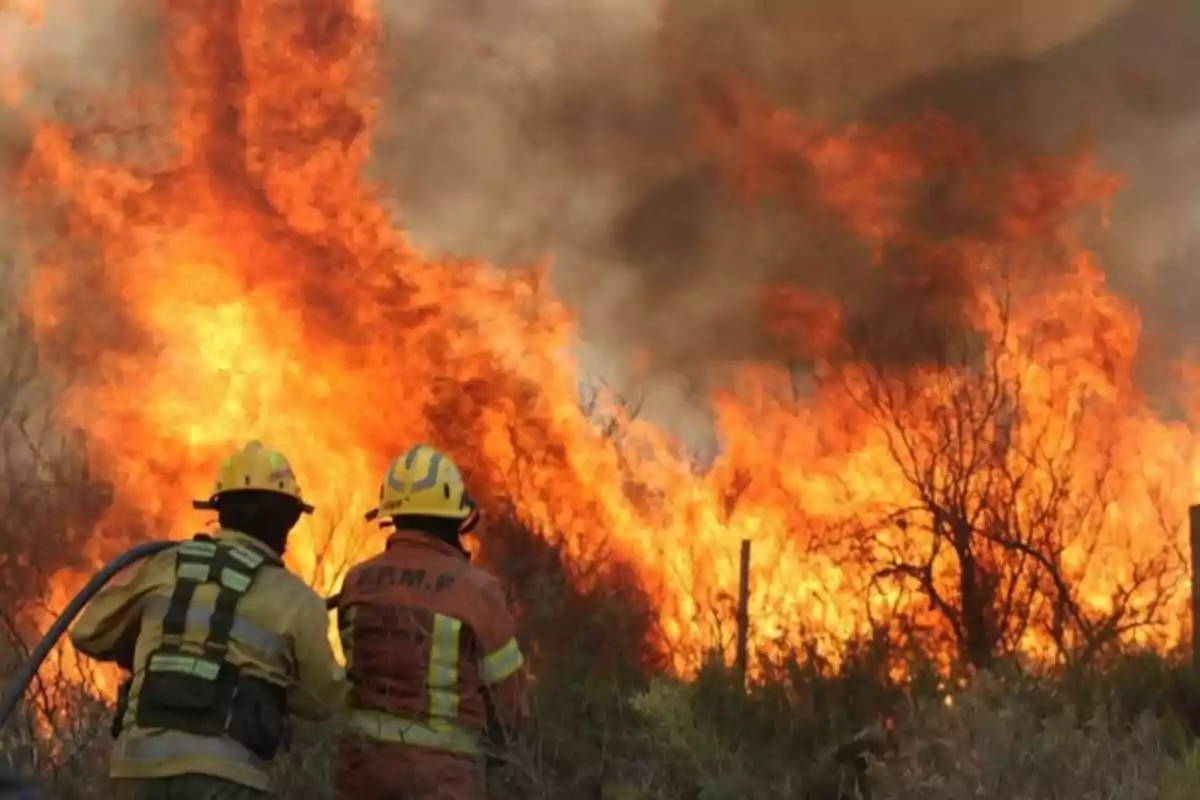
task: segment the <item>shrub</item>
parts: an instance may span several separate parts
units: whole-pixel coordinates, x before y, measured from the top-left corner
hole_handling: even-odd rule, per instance
[[[1168,760],[1161,774],[1159,800],[1190,800],[1200,795],[1200,751],[1192,747],[1177,760]]]
[[[809,800],[1143,800],[1179,800],[1200,796],[1200,750],[1188,741],[1173,752],[1162,721],[1149,710],[1136,714],[1092,702],[1087,714],[1076,703],[1075,688],[1063,679],[1031,678],[1012,671],[978,676],[948,704],[937,688],[867,682],[867,664],[849,662],[835,675],[794,664],[744,692],[736,675],[714,660],[690,683],[659,676],[639,691],[593,695],[598,689],[575,675],[535,683],[532,696],[539,717],[491,776],[492,797],[501,800],[780,800],[793,797]],[[109,710],[77,683],[42,688],[0,738],[0,765],[40,777],[49,797],[80,800],[109,797],[105,762],[109,746]],[[331,726],[299,726],[290,751],[275,766],[280,797],[331,798]],[[54,698],[54,728],[36,720],[33,712],[45,713],[42,696]]]
[[[1192,798],[1200,795],[1200,751],[1194,744],[1197,673],[1175,655],[1137,653],[1080,666],[1057,676],[1032,677],[1010,662],[972,679],[947,702],[947,686],[957,686],[918,654],[898,651],[885,631],[850,646],[837,667],[800,648],[803,657],[771,662],[759,657],[749,686],[714,653],[691,681],[671,677],[655,654],[652,608],[629,574],[616,566],[584,576],[572,574],[558,550],[528,536],[513,521],[487,556],[517,590],[521,628],[531,664],[533,721],[490,772],[492,800],[989,800]],[[49,797],[75,800],[108,797],[109,710],[85,681],[63,680],[53,664],[43,672],[21,714],[0,734],[0,764],[41,778]],[[298,726],[291,748],[274,766],[280,797],[331,798],[332,725]],[[898,661],[907,664],[907,679],[901,683],[890,677]],[[19,640],[0,653],[21,653]]]
[[[1019,800],[1070,798],[1074,800],[1151,800],[1158,797],[1158,784],[1163,765],[1158,744],[1158,723],[1147,714],[1128,727],[1104,712],[1086,719],[1070,708],[1042,714],[1047,686],[1022,680],[1004,681],[986,673],[973,681],[967,690],[955,696],[951,705],[919,703],[897,732],[898,747],[889,759],[874,763],[871,774],[879,800],[960,800],[964,798]]]

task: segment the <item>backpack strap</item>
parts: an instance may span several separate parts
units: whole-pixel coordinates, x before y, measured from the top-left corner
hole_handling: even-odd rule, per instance
[[[160,727],[207,735],[218,735],[225,727],[237,685],[241,679],[240,670],[226,660],[238,604],[264,566],[283,566],[280,559],[241,545],[215,540],[206,534],[199,534],[176,548],[176,584],[162,622],[162,645],[149,655],[138,708],[138,724],[144,727]],[[216,584],[217,593],[200,654],[185,648],[187,623],[197,589],[206,584]]]

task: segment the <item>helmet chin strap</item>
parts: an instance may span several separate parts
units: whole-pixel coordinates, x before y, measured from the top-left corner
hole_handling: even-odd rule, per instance
[[[460,536],[472,532],[479,524],[481,516],[477,508],[472,507],[469,516],[465,518],[460,526],[459,531]]]

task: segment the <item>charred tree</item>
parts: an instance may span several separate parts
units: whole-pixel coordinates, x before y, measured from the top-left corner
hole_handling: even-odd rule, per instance
[[[860,332],[846,361],[839,366],[860,413],[884,433],[888,455],[911,500],[886,509],[880,517],[855,526],[862,558],[880,561],[874,580],[917,592],[938,622],[926,635],[950,638],[959,662],[979,670],[1033,642],[1063,661],[1089,658],[1157,618],[1171,571],[1169,555],[1133,557],[1124,565],[1129,579],[1117,582],[1095,581],[1103,567],[1091,558],[1114,531],[1103,511],[1117,500],[1116,427],[1108,416],[1120,412],[1093,398],[1067,375],[1041,374],[1033,386],[1026,371],[1036,342],[1011,330],[1007,308],[1001,306],[987,335],[947,333],[938,359],[899,368],[885,354],[874,357],[868,336]],[[1086,601],[1101,583],[1108,594],[1102,602]],[[888,352],[896,346],[894,330],[887,335]]]

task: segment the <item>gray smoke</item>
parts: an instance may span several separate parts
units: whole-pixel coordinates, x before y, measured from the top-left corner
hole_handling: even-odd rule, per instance
[[[978,126],[996,153],[1022,148],[1050,154],[1073,151],[1086,135],[1095,144],[1100,164],[1127,176],[1103,250],[1114,281],[1175,336],[1197,279],[1185,268],[1197,242],[1194,168],[1198,117],[1189,78],[1200,65],[1200,8],[1178,0],[1066,0],[1056,3],[947,0],[900,3],[848,0],[797,4],[773,0],[692,0],[657,14],[652,3],[602,0],[429,0],[394,4],[390,25],[396,64],[377,170],[393,187],[417,242],[433,250],[480,254],[506,263],[553,253],[563,294],[580,310],[593,357],[603,370],[619,369],[631,347],[647,350],[657,374],[691,386],[716,358],[761,355],[758,313],[749,300],[757,281],[774,276],[821,287],[836,275],[852,274],[864,255],[820,220],[764,212],[748,216],[693,148],[694,128],[679,85],[667,71],[664,42],[689,66],[708,76],[746,80],[801,117],[886,121],[934,110]]]

